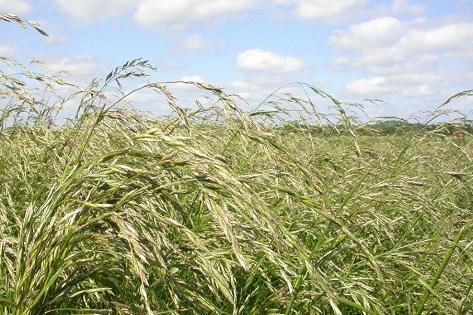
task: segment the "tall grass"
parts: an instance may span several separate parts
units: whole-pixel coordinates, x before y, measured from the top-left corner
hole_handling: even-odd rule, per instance
[[[255,111],[241,111],[235,99],[214,86],[189,82],[219,100],[215,106],[190,111],[181,108],[165,82],[148,83],[133,90],[150,89],[160,93],[176,114],[159,120],[119,106],[129,94],[121,88],[124,80],[144,76],[155,68],[141,58],[128,62],[111,72],[104,80],[96,80],[82,89],[59,78],[33,72],[5,58],[0,80],[2,100],[0,144],[0,314],[433,314],[468,314],[473,308],[473,191],[472,136],[457,141],[444,133],[445,124],[413,131],[380,135],[371,126],[363,124],[352,115],[355,104],[342,103],[314,87],[301,87],[331,101],[336,117],[322,114],[313,99],[273,98]],[[76,116],[58,123],[56,116],[71,99],[78,108]],[[73,90],[66,98],[57,91],[66,87]],[[114,99],[109,92],[119,91]]]

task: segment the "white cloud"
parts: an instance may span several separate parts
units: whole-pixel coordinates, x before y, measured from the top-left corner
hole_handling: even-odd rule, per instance
[[[391,6],[392,11],[396,14],[406,14],[410,15],[415,16],[423,15],[424,14],[426,10],[425,6],[421,5],[412,4],[407,0],[394,0]]]
[[[93,0],[56,0],[56,4],[60,7],[59,8],[73,17],[78,21],[84,23],[92,23],[107,18],[117,16],[135,7],[138,0],[99,0],[101,1]]]
[[[445,25],[435,28],[430,28],[422,30],[414,29],[407,32],[401,39],[398,44],[402,49],[413,51],[434,52],[447,52],[455,54],[464,49],[473,49],[473,23],[469,22],[463,22],[461,23],[454,23]]]
[[[400,68],[404,71],[421,70],[425,71],[433,68],[443,60],[452,59],[469,59],[473,58],[473,23],[456,23],[439,26],[426,25],[422,28],[411,27],[410,29],[404,24],[404,33],[396,42],[392,43],[366,45],[362,46],[359,43],[367,40],[365,39],[356,40],[352,38],[351,46],[345,42],[334,40],[332,42],[336,47],[346,49],[360,53],[359,59],[354,64],[360,68],[367,69],[377,73],[383,72],[391,72],[396,68]]]
[[[359,95],[372,95],[380,93],[388,92],[390,90],[385,85],[387,81],[385,77],[372,77],[374,78],[357,80],[350,82],[347,86],[347,90],[351,93]]]
[[[167,31],[170,29],[177,30],[196,23],[213,23],[221,19],[234,16],[245,12],[254,7],[259,2],[252,0],[180,0],[168,1],[144,0],[55,0],[58,7],[82,23],[93,23],[110,17],[114,17],[122,14],[128,11],[134,11],[134,20],[140,25],[152,28],[156,28],[165,27]]]
[[[330,65],[332,68],[341,70],[346,69],[351,65],[351,59],[346,56],[340,56],[331,60]]]
[[[126,99],[127,102],[133,105],[139,104],[139,105],[152,103],[157,101],[161,101],[162,99],[162,95],[151,89],[146,89],[135,92],[128,97]]]
[[[219,21],[241,15],[260,5],[264,0],[175,0],[171,1],[143,0],[54,0],[59,8],[73,17],[78,21],[84,23],[91,23],[122,14],[127,11],[134,11],[134,21],[140,25],[155,29],[180,30],[194,24],[212,24]],[[305,20],[313,22],[322,21],[336,21],[354,15],[354,11],[361,12],[360,10],[368,0],[272,0],[273,7],[280,8],[285,6],[297,16]]]
[[[376,67],[376,66],[384,68],[392,67],[401,62],[405,61],[405,56],[403,52],[393,47],[384,47],[380,48],[364,51],[362,55],[357,62],[358,65],[363,66],[369,67],[371,66]]]
[[[398,19],[391,17],[380,17],[363,23],[354,25],[350,27],[349,31],[336,31],[331,38],[331,42],[334,47],[352,50],[362,50],[394,43],[399,39],[403,31],[403,27],[401,23]]]
[[[193,82],[198,83],[203,83],[205,82],[203,78],[200,76],[195,74],[193,75],[187,75],[179,79],[179,81]],[[177,90],[181,90],[187,91],[196,89],[197,88],[193,85],[191,84],[179,83],[174,85],[171,87]]]
[[[193,52],[205,49],[207,47],[207,43],[203,35],[201,34],[196,34],[187,38],[180,43],[174,46],[173,50],[177,51],[186,52]]]
[[[424,83],[408,84],[404,81],[397,81],[396,79],[383,77],[374,77],[369,79],[361,79],[350,82],[347,85],[347,91],[353,94],[366,97],[371,97],[382,96],[390,93],[399,96],[399,95],[409,97],[421,97],[430,96],[435,92],[430,84]],[[412,81],[408,75],[403,78],[408,78],[408,81]],[[416,79],[412,80],[416,82]]]
[[[294,6],[294,13],[301,18],[311,22],[322,21],[331,21],[344,18],[352,14],[354,10],[361,8],[366,2],[365,0],[339,0],[335,1],[331,0],[273,0],[274,4],[279,5],[286,4],[290,4]]]
[[[445,22],[441,24],[436,24],[424,19],[406,22],[402,22],[394,18],[383,17],[352,26],[347,31],[337,31],[332,35],[331,42],[334,47],[341,49],[352,54],[350,61],[343,57],[333,60],[343,62],[343,70],[354,69],[365,73],[365,77],[348,83],[345,90],[349,93],[368,97],[399,96],[412,97],[431,101],[437,97],[436,102],[441,102],[444,95],[457,91],[458,86],[463,86],[469,82],[451,79],[458,77],[458,72],[473,59],[473,22]]]
[[[15,14],[22,15],[26,14],[30,12],[32,8],[30,4],[26,1],[22,0],[0,0],[0,12],[12,13]]]
[[[416,84],[418,85],[407,86],[401,89],[400,92],[401,95],[411,97],[427,97],[432,95],[438,92],[434,89],[433,89],[431,85],[427,84]]]
[[[283,56],[272,52],[259,49],[249,49],[239,54],[237,58],[237,64],[238,68],[248,71],[264,71],[278,74],[299,72],[304,69],[304,61],[300,59],[290,56]]]
[[[49,58],[48,60],[40,62],[40,66],[53,73],[58,73],[63,72],[69,75],[74,77],[87,76],[92,76],[101,68],[101,64],[89,56],[77,56],[75,57],[63,57],[56,60]]]
[[[398,19],[390,17],[381,17],[360,24],[352,25],[348,31],[335,31],[331,37],[331,44],[336,48],[362,52],[365,59],[378,60],[392,60],[398,62],[408,56],[417,55],[420,53],[427,54],[447,54],[457,56],[473,56],[473,54],[464,54],[473,49],[473,23],[469,22],[464,22],[452,23],[441,25],[434,25],[424,22],[423,24],[411,23],[401,23]]]
[[[298,81],[297,76],[301,75],[305,68],[305,64],[303,60],[292,56],[277,54],[273,52],[260,49],[249,49],[238,54],[236,62],[238,68],[243,71],[245,75],[245,79],[232,82],[228,89],[228,91],[242,97],[249,102],[260,101],[264,98],[269,95],[277,89],[279,89],[289,82],[294,81]]]
[[[175,30],[181,29],[192,24],[199,23],[212,23],[229,16],[232,16],[243,13],[255,6],[255,0],[182,0],[166,1],[144,0],[139,3],[134,18],[138,24],[152,28],[165,26]]]
[[[202,83],[204,82],[204,80],[201,76],[197,75],[189,75],[181,78],[180,81],[188,81]]]
[[[248,89],[252,87],[252,85],[245,81],[239,80],[238,80],[231,83],[231,86],[238,89]]]
[[[268,94],[265,90],[265,88],[257,84],[246,81],[240,80],[232,82],[230,86],[229,91],[248,101],[257,100],[263,97]]]

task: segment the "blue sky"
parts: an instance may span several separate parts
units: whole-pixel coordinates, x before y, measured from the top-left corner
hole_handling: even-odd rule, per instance
[[[113,68],[130,59],[141,57],[148,59],[160,69],[156,77],[160,80],[191,79],[221,86],[231,93],[238,93],[255,104],[273,90],[290,82],[301,81],[314,85],[343,100],[360,102],[366,98],[381,98],[388,103],[368,104],[370,116],[387,115],[405,116],[424,110],[432,109],[453,93],[473,87],[473,0],[416,1],[412,0],[377,1],[363,0],[187,0],[160,1],[155,0],[0,0],[0,12],[14,13],[30,20],[38,21],[51,36],[45,39],[33,31],[27,32],[6,23],[0,24],[0,55],[15,58],[23,61],[40,60],[44,72],[67,71],[71,79],[84,82],[93,77],[103,77]],[[461,111],[471,111],[473,107],[471,99],[456,104]],[[157,112],[146,97],[135,99],[143,102],[142,107]],[[194,94],[181,88],[180,93]]]

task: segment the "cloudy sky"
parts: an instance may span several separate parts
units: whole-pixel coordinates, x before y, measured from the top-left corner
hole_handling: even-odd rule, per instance
[[[176,0],[0,0],[0,12],[14,13],[30,20],[38,21],[51,36],[45,39],[32,31],[26,32],[8,23],[0,23],[0,55],[26,61],[34,59],[42,61],[44,71],[51,72],[67,71],[73,79],[82,80],[105,76],[111,69],[130,59],[141,57],[148,59],[160,69],[157,77],[161,80],[189,80],[202,81],[223,87],[229,92],[238,93],[251,102],[257,102],[273,90],[290,82],[301,81],[316,86],[341,99],[359,102],[367,98],[381,98],[387,103],[370,104],[372,114],[405,116],[423,110],[432,109],[453,93],[473,87],[473,0],[437,0],[433,1],[405,0]],[[464,102],[461,109],[473,108],[473,101]]]

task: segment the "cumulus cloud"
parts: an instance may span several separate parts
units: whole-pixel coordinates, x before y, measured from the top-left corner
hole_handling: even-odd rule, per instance
[[[46,60],[41,62],[40,65],[41,66],[50,72],[55,73],[64,73],[69,75],[73,77],[78,77],[85,76],[89,77],[95,75],[98,70],[103,66],[90,56],[76,56],[74,57],[62,57],[57,59],[49,58]]]
[[[288,4],[293,6],[295,15],[305,20],[313,22],[322,21],[331,21],[347,17],[366,3],[366,0],[340,0],[336,1],[328,0],[274,0],[274,4],[279,5],[284,5]]]
[[[139,24],[148,27],[167,27],[174,30],[181,29],[191,24],[200,23],[213,23],[225,17],[241,14],[245,12],[254,6],[256,2],[253,0],[184,0],[164,1],[144,0],[139,3],[137,10],[134,16],[135,21]]]
[[[385,77],[372,77],[374,78],[357,80],[350,82],[347,86],[347,90],[351,93],[359,95],[372,95],[377,94],[381,92],[388,92],[389,90],[385,85],[387,81]]]
[[[174,51],[183,52],[194,52],[202,50],[206,48],[207,46],[207,42],[203,35],[201,34],[195,34],[185,39],[181,42],[177,44],[172,47]]]
[[[107,18],[120,15],[127,11],[134,11],[134,20],[140,25],[152,28],[163,28],[177,30],[196,23],[213,23],[221,19],[240,14],[245,12],[254,7],[258,1],[250,0],[183,0],[165,1],[143,0],[54,0],[59,8],[73,17],[79,22],[84,23],[90,23],[100,21]],[[0,0],[1,1],[8,3],[6,0]]]
[[[396,14],[405,14],[415,16],[423,15],[424,14],[426,10],[425,6],[417,4],[412,4],[407,0],[394,0],[391,6],[392,11]]]
[[[268,80],[270,81],[263,80],[262,81],[263,77],[252,77],[250,76],[243,80],[237,80],[232,82],[226,91],[232,94],[237,95],[242,98],[246,101],[252,103],[257,104],[270,95],[277,89],[278,91],[277,95],[281,96],[285,92],[294,94],[292,89],[284,86],[284,82],[280,80]],[[252,108],[247,106],[247,104],[241,104],[246,111]]]
[[[399,39],[403,31],[403,27],[401,23],[398,19],[391,17],[380,17],[363,23],[354,25],[350,27],[349,31],[337,31],[332,35],[331,40],[332,45],[342,49],[357,50],[368,49],[374,47],[383,46],[394,43]]]
[[[352,81],[347,84],[347,91],[352,94],[367,97],[372,97],[385,95],[387,93],[394,93],[397,95],[412,97],[419,97],[430,96],[434,92],[432,86],[426,83],[406,84],[406,81],[399,81],[395,78],[377,77],[366,79],[361,79]],[[411,80],[407,75],[408,81],[418,81],[416,80]]]
[[[0,12],[4,12],[22,15],[26,14],[30,12],[32,8],[30,4],[26,1],[22,0],[0,0]]]
[[[200,75],[194,74],[192,75],[188,75],[181,77],[178,81],[192,82],[199,83],[203,83],[206,81]],[[196,88],[193,84],[177,83],[179,84],[172,85],[171,88],[172,89],[179,91],[187,91],[185,92],[191,91],[196,89]],[[192,95],[186,95],[188,97]]]
[[[180,81],[190,81],[194,82],[203,83],[204,81],[204,80],[201,76],[197,75],[189,75],[181,78]]]
[[[349,57],[345,56],[339,56],[337,57],[332,59],[330,63],[330,65],[332,68],[341,70],[346,69],[351,65],[351,61]]]
[[[363,23],[351,26],[348,31],[335,31],[331,38],[331,44],[337,48],[361,52],[369,56],[384,55],[390,60],[394,54],[399,56],[396,58],[405,58],[409,55],[418,55],[419,53],[430,54],[446,54],[465,57],[472,56],[461,52],[473,49],[473,22],[463,22],[451,23],[440,25],[434,25],[427,23],[421,25],[406,23],[401,23],[398,19],[390,17],[379,18]]]
[[[238,95],[249,101],[260,101],[266,96],[270,94],[276,89],[280,88],[291,81],[299,81],[298,76],[302,75],[306,67],[305,62],[301,59],[288,55],[283,55],[273,52],[260,49],[248,49],[238,54],[236,61],[237,68],[244,73],[245,77],[243,80],[236,80],[230,84],[228,91]]]
[[[277,54],[273,52],[259,49],[249,49],[238,54],[237,63],[238,68],[247,71],[263,71],[281,74],[299,72],[304,69],[304,61],[300,59],[290,56],[285,56]]]
[[[78,22],[87,23],[99,21],[111,17],[117,16],[127,11],[134,11],[134,21],[140,25],[154,29],[167,30],[180,30],[194,24],[212,24],[221,20],[241,15],[257,7],[263,0],[181,0],[167,1],[145,0],[54,0],[60,9],[74,17]],[[336,21],[353,15],[355,11],[360,12],[360,10],[368,0],[275,0],[266,0],[275,8],[282,8],[289,10],[296,16],[310,22],[327,21]],[[411,6],[400,3],[395,6],[397,11],[412,10]]]
[[[331,44],[337,48],[353,55],[348,65],[347,60],[343,59],[345,69],[355,69],[365,73],[365,77],[348,83],[346,89],[348,93],[365,96],[400,95],[408,97],[436,97],[456,91],[459,81],[452,82],[452,77],[456,78],[461,65],[467,64],[473,55],[473,22],[452,22],[440,24],[435,24],[427,20],[404,22],[392,17],[381,17],[362,23],[353,25],[344,31],[335,31],[331,38]]]
[[[117,16],[135,7],[139,0],[99,0],[101,1],[93,0],[56,0],[56,3],[60,9],[72,16],[78,21],[84,23],[90,23],[102,20],[106,18]]]
[[[398,44],[399,48],[413,52],[444,52],[456,55],[464,55],[457,53],[463,50],[469,50],[473,49],[473,23],[469,22],[462,22],[458,23],[453,23],[434,28],[423,29],[417,30],[418,29],[409,30],[401,39]],[[469,55],[473,57],[473,54]]]
[[[264,87],[255,83],[250,82],[242,80],[239,80],[232,82],[228,90],[248,101],[258,100],[268,94]]]

